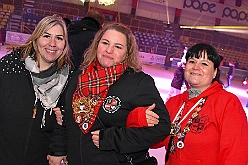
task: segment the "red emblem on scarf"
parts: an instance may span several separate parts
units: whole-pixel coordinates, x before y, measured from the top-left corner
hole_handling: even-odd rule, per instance
[[[84,134],[89,132],[96,119],[96,117],[103,102],[107,95],[109,88],[113,83],[119,79],[122,74],[123,74],[127,67],[126,63],[122,63],[111,67],[105,68],[101,67],[97,60],[96,62],[93,63],[85,70],[82,73],[78,78],[78,84],[76,90],[73,95],[72,102],[73,116],[75,121]]]

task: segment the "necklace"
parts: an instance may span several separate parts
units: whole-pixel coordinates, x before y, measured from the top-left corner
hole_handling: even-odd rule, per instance
[[[88,129],[94,122],[98,112],[96,112],[96,106],[99,111],[100,106],[101,106],[103,101],[105,98],[109,87],[103,91],[98,95],[93,97],[91,94],[87,97],[83,95],[80,96],[82,97],[77,98],[76,97],[72,103],[72,106],[74,119],[77,124],[80,124],[80,129],[84,130],[84,131]]]
[[[178,139],[178,141],[176,146],[180,149],[184,148],[184,139],[186,135],[190,130],[190,127],[193,121],[198,115],[202,108],[206,100],[206,96],[205,98],[201,98],[187,113],[181,120],[183,110],[185,105],[185,102],[183,103],[175,117],[172,123],[171,124],[171,130],[170,134],[172,138],[170,150],[171,153],[174,153],[175,151],[175,146],[174,137],[177,137]],[[183,131],[181,128],[181,124],[194,109],[195,109],[195,112],[190,116],[192,117],[188,120],[187,124],[183,129]]]
[[[85,123],[82,127],[84,128],[82,129],[87,129],[88,127],[88,123],[91,123],[90,118],[93,116],[95,116],[94,111],[94,107],[96,106],[97,102],[98,99],[91,98],[90,96],[87,97],[83,96],[82,97],[77,100],[78,101],[73,102],[72,106],[73,110],[73,114],[76,115],[76,119],[75,122],[79,124],[82,120],[86,122]]]

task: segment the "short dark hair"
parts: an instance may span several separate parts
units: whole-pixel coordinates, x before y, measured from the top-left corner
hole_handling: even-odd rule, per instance
[[[103,13],[102,12],[102,11],[94,9],[89,10],[86,14],[86,17],[90,17],[93,18],[98,21],[101,26],[102,26],[105,21],[105,17]]]
[[[191,47],[186,54],[186,61],[188,61],[188,59],[194,57],[200,59],[198,58],[202,57],[202,52],[206,52],[207,54],[207,59],[213,62],[214,64],[214,69],[218,68],[220,64],[220,57],[218,53],[214,47],[208,44],[202,43],[198,43],[200,44],[197,44]]]
[[[63,18],[63,19],[66,24],[66,26],[69,26],[71,22],[72,21],[68,18]]]
[[[199,43],[191,47],[186,54],[186,61],[188,61],[188,59],[194,57],[198,59],[202,57],[203,56],[207,55],[207,59],[213,62],[214,66],[214,69],[217,69],[217,73],[215,78],[211,81],[219,81],[217,82],[222,83],[220,79],[220,68],[219,70],[220,62],[221,62],[220,57],[218,53],[214,47],[208,44],[203,43]]]

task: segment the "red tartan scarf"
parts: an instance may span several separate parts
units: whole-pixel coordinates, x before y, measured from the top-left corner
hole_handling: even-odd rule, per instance
[[[127,68],[126,63],[121,63],[117,65],[106,68],[101,67],[98,61],[91,63],[87,69],[83,70],[81,75],[79,75],[77,88],[73,94],[72,102],[73,116],[75,121],[78,125],[81,130],[84,134],[88,133],[90,129],[94,123],[99,110],[108,92],[110,86],[118,80]]]

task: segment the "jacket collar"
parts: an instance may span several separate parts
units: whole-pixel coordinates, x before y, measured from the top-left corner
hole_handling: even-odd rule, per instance
[[[193,100],[199,100],[201,98],[209,96],[221,90],[224,90],[223,87],[224,86],[216,81],[214,81],[211,86],[202,92],[199,96],[191,98]],[[186,103],[189,99],[190,101],[188,91],[187,89],[183,94],[183,98]]]

